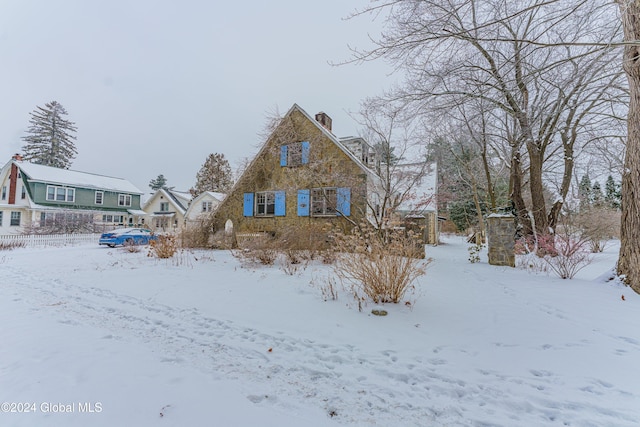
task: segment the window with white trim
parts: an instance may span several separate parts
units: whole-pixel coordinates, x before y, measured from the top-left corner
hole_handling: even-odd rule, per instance
[[[213,203],[210,201],[203,201],[202,204],[202,212],[210,212],[212,211]]]
[[[329,187],[331,188],[316,188],[311,190],[311,216],[318,216],[327,215],[336,216],[337,192],[336,188]]]
[[[0,227],[2,227],[3,223],[3,213],[4,212],[0,211]]]
[[[100,191],[96,191],[95,194],[95,204],[97,205],[101,205],[103,204],[104,196],[104,192]]]
[[[275,192],[271,191],[264,192],[256,192],[255,195],[256,200],[255,209],[255,216],[270,216],[275,214]]]
[[[75,189],[73,188],[53,186],[47,185],[46,201],[71,202],[75,202]]]
[[[26,199],[26,187],[23,185],[21,189],[21,199]]]
[[[4,186],[2,188],[2,200],[6,200],[7,192],[7,188],[8,187]]]
[[[127,194],[119,194],[118,199],[118,205],[121,206],[131,206],[132,200],[132,196]]]
[[[169,210],[169,203],[167,202],[161,202],[160,205],[160,211],[163,212],[168,212]]]
[[[11,212],[10,221],[10,226],[20,226],[21,218],[21,212],[17,212],[13,211],[15,212]]]

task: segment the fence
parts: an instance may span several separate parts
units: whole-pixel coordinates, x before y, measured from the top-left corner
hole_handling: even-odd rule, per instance
[[[0,243],[5,244],[13,244],[30,247],[47,246],[63,246],[93,243],[97,245],[100,234],[57,234],[39,235],[35,234],[23,235],[17,234],[15,235],[0,235]]]

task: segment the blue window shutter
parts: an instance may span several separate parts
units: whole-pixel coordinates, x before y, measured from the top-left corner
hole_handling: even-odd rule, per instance
[[[297,216],[309,216],[310,212],[310,190],[298,190],[298,195]]]
[[[309,163],[309,155],[310,145],[308,141],[305,141],[301,142],[301,164],[305,164]]]
[[[350,188],[337,188],[337,205],[338,215],[350,216]]]
[[[253,216],[254,206],[254,193],[244,193],[243,215],[249,217]]]
[[[275,216],[285,216],[286,214],[285,193],[285,191],[276,191],[275,194],[275,213],[274,211]]]
[[[282,147],[281,145],[280,161],[280,165],[284,167],[285,166],[287,166],[287,145],[283,145]]]

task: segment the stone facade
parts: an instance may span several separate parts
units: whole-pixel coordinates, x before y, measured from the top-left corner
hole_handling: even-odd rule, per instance
[[[487,219],[488,250],[489,264],[493,265],[508,266],[515,267],[515,218],[510,215],[490,215]]]
[[[325,225],[348,229],[366,219],[368,186],[371,173],[351,155],[341,148],[333,134],[295,105],[276,128],[215,213],[215,230],[223,229],[226,221],[231,219],[236,233],[265,233],[276,235],[291,229],[312,229]],[[324,188],[325,187],[347,187],[350,192],[350,211],[346,217],[338,215],[315,216],[311,215],[301,216],[299,212],[298,191],[302,189]],[[277,190],[283,193],[284,207],[280,215],[247,216],[243,211],[246,202],[243,198],[244,194]],[[305,164],[292,167],[281,165],[282,146],[299,141],[307,141],[309,148]]]

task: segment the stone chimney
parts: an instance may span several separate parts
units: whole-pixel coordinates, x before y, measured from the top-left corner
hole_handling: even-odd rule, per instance
[[[316,122],[317,121],[326,129],[330,132],[332,132],[332,120],[327,114],[323,112],[320,112],[315,115]]]

